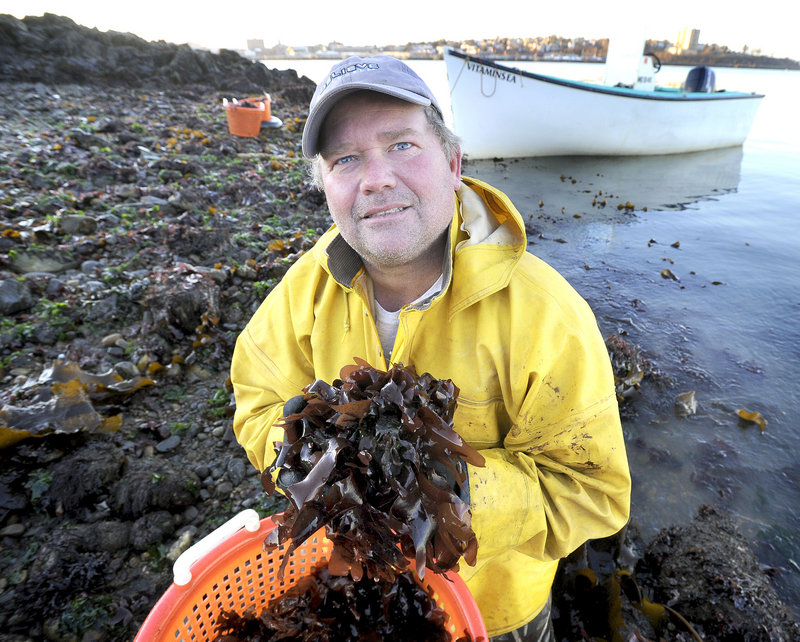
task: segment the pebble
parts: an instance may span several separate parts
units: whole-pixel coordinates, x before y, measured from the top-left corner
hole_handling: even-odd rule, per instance
[[[183,519],[185,523],[190,524],[196,520],[199,514],[199,511],[197,507],[192,505],[186,508],[183,513]]]
[[[127,361],[122,361],[117,363],[113,367],[114,371],[125,379],[128,380],[137,377],[140,373],[136,365]]]
[[[109,347],[115,345],[117,341],[123,338],[120,333],[113,333],[106,336],[101,339],[101,345],[104,347]]]
[[[70,234],[74,234],[87,235],[95,233],[97,229],[97,220],[93,217],[82,215],[62,215],[59,220],[59,225],[63,232]]]
[[[23,523],[15,523],[7,526],[0,530],[0,536],[14,537],[18,537],[24,534],[26,528]]]
[[[90,274],[97,270],[101,270],[104,266],[102,262],[94,260],[87,260],[82,263],[80,267],[81,271],[85,274]]]
[[[158,443],[155,448],[160,453],[164,453],[169,452],[173,450],[180,444],[181,438],[177,435],[171,435],[171,436]]]
[[[222,497],[226,497],[230,495],[233,491],[233,485],[228,481],[224,481],[217,484],[215,495]]]
[[[246,467],[243,461],[238,458],[232,458],[228,464],[226,472],[228,477],[233,485],[239,485],[244,479],[246,472]]]

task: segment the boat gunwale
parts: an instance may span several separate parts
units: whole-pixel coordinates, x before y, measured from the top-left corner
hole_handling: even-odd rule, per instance
[[[463,53],[449,48],[444,54],[459,58],[515,75],[583,91],[588,91],[620,97],[671,102],[690,102],[708,100],[733,100],[760,99],[764,98],[764,94],[737,92],[730,92],[723,90],[711,93],[703,92],[684,92],[679,89],[657,89],[653,91],[640,90],[624,87],[605,86],[579,81],[575,81],[531,72],[503,65],[491,60]]]

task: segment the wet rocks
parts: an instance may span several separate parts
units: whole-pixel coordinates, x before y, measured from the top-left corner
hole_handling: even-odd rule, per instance
[[[124,518],[135,519],[154,511],[169,509],[175,510],[191,505],[195,499],[192,491],[197,487],[199,481],[193,474],[168,460],[154,458],[150,459],[137,459],[131,463],[131,469],[124,478],[117,482],[112,491],[112,509]]]
[[[107,493],[110,486],[122,476],[125,459],[124,453],[117,447],[108,442],[100,440],[92,440],[83,448],[66,454],[62,459],[49,468],[51,481],[44,495],[44,504],[53,511],[74,516],[79,508],[93,507],[95,499]]]
[[[800,626],[779,598],[748,544],[727,513],[708,505],[700,507],[694,519],[689,525],[664,529],[647,547],[636,571],[651,590],[655,601],[667,603],[695,626],[706,640],[790,641],[800,639]]]
[[[0,425],[0,629],[9,640],[56,639],[130,640],[171,578],[171,563],[190,545],[247,506],[266,514],[283,506],[264,497],[256,472],[232,437],[228,368],[236,335],[277,279],[329,224],[323,198],[310,186],[299,158],[302,121],[315,84],[290,72],[274,72],[231,53],[196,52],[187,47],[145,42],[127,34],[102,34],[53,15],[21,21],[0,15]],[[242,91],[271,92],[273,110],[286,124],[255,139],[237,139],[228,132],[221,100]]]
[[[245,59],[232,51],[223,50],[218,53],[194,49],[185,44],[146,41],[130,33],[103,32],[78,25],[68,17],[46,14],[42,16],[28,16],[21,20],[9,15],[0,15],[0,82],[9,80],[42,83],[75,83],[105,86],[141,86],[155,83],[177,87],[199,85],[222,87],[244,93],[275,92],[291,89],[293,102],[311,100],[307,90],[301,91],[293,71],[277,77],[260,64]]]

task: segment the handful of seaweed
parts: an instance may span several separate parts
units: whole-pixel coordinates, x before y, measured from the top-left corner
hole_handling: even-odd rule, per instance
[[[323,525],[334,545],[328,567],[334,575],[350,574],[357,580],[365,573],[370,578],[391,580],[414,560],[416,572],[421,579],[427,567],[438,574],[457,569],[460,556],[474,566],[478,542],[472,529],[469,504],[460,497],[459,488],[465,492],[466,464],[485,466],[484,458],[462,440],[452,427],[458,390],[451,380],[437,380],[428,373],[418,376],[413,366],[394,365],[388,372],[378,371],[359,358],[355,365],[345,366],[331,385],[319,380],[305,388],[305,408],[284,418],[285,441],[275,444],[277,456],[274,464],[261,475],[262,485],[270,496],[276,490],[272,474],[282,470],[281,483],[292,506],[274,518],[277,525],[264,541],[266,551],[289,541],[284,559]]]
[[[286,640],[317,642],[347,640],[401,642],[413,639],[422,642],[448,642],[452,638],[445,628],[446,614],[416,581],[410,573],[401,574],[391,583],[384,581],[376,582],[366,577],[354,582],[350,577],[333,575],[323,567],[302,579],[279,599],[272,602],[257,616],[252,608],[241,615],[223,610],[217,621],[215,642]],[[466,633],[459,640],[465,641],[472,638]]]

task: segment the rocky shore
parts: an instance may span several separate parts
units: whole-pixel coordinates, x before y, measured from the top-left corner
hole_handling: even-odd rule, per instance
[[[212,53],[83,28],[65,17],[47,16],[22,20],[0,15],[0,462],[0,640],[130,640],[172,577],[172,563],[182,551],[245,507],[253,507],[263,516],[283,507],[263,493],[257,475],[232,435],[228,368],[234,341],[253,311],[298,255],[307,250],[329,224],[323,196],[310,186],[300,152],[300,135],[314,83],[291,72],[270,71],[231,52]],[[626,639],[692,639],[692,628],[706,640],[800,640],[800,631],[727,516],[708,506],[692,522],[643,543],[633,532],[583,548],[563,564],[556,597],[557,629],[565,639],[609,638],[611,627]],[[222,99],[270,93],[273,113],[284,123],[251,139],[229,134]],[[690,624],[662,609],[655,617],[652,604],[668,606]]]

